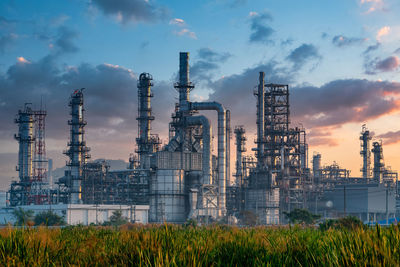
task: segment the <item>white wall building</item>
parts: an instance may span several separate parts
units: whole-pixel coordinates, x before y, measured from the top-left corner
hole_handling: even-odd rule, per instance
[[[66,223],[70,225],[75,225],[79,224],[86,225],[90,225],[91,223],[98,224],[108,221],[113,212],[117,210],[121,210],[122,216],[126,218],[131,222],[135,223],[148,224],[148,217],[149,205],[102,205],[80,204],[58,204],[56,205],[38,205],[20,206],[15,208],[21,208],[25,210],[32,210],[35,215],[44,211],[51,210],[58,215],[63,216]],[[0,224],[14,223],[15,219],[13,213],[14,208],[4,208],[0,210]]]

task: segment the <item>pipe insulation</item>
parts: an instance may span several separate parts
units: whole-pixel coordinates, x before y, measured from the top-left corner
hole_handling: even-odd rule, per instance
[[[257,151],[258,155],[257,156],[259,165],[263,165],[265,163],[263,162],[262,162],[264,151],[264,142],[265,136],[264,132],[265,122],[265,107],[264,105],[265,101],[265,97],[264,93],[265,89],[265,83],[264,79],[265,77],[265,73],[260,71],[259,76],[259,82],[257,94],[257,127]]]
[[[231,122],[230,115],[230,110],[226,110],[226,186],[230,186],[231,182],[230,167],[230,147],[231,131],[230,120]]]
[[[222,104],[215,102],[192,102],[189,110],[213,110],[217,111],[218,115],[218,175],[219,195],[218,202],[218,206],[222,216],[225,212],[226,208],[225,202],[226,192],[226,111]]]

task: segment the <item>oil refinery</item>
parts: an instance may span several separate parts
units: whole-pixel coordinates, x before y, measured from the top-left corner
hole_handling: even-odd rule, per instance
[[[55,187],[49,184],[45,143],[45,109],[33,110],[29,102],[19,111],[15,122],[18,126],[18,133],[14,136],[19,145],[17,170],[19,174],[18,181],[13,181],[7,194],[7,207],[0,211],[0,220],[9,220],[11,211],[16,207],[38,211],[50,209],[64,216],[69,224],[81,224],[99,223],[108,219],[112,211],[119,210],[132,222],[149,223],[184,223],[191,219],[203,224],[219,221],[226,223],[239,224],[245,215],[253,214],[257,224],[266,225],[287,224],[284,212],[289,212],[297,208],[306,209],[325,218],[334,218],[354,214],[366,223],[394,217],[399,213],[398,174],[385,165],[382,141],[372,140],[372,135],[364,124],[360,135],[361,177],[351,177],[349,171],[335,163],[324,167],[321,162],[322,155],[316,152],[312,155],[310,168],[306,129],[292,126],[290,115],[290,90],[288,85],[271,83],[265,80],[265,72],[260,72],[258,77],[254,77],[255,91],[248,90],[243,93],[253,93],[257,100],[256,111],[257,136],[253,147],[247,140],[245,127],[238,125],[231,128],[231,114],[229,108],[218,102],[191,102],[190,93],[195,87],[189,76],[189,53],[181,52],[179,56],[179,80],[173,85],[179,96],[169,124],[168,140],[164,146],[158,134],[152,132],[151,124],[154,119],[151,101],[154,96],[152,90],[152,74],[140,73],[137,85],[138,93],[138,132],[136,140],[136,150],[129,157],[129,166],[124,170],[111,170],[106,162],[90,161],[90,150],[85,141],[85,118],[84,97],[89,97],[83,88],[73,91],[68,103],[70,108],[70,134],[64,154],[68,157],[67,168],[63,177],[54,177]],[[216,113],[216,149],[213,148],[212,121],[204,115],[204,111],[211,111]],[[235,140],[235,160],[231,160],[231,140]],[[231,174],[231,162],[234,166]]]

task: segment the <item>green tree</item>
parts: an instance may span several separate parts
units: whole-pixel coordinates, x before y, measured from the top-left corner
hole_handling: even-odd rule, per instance
[[[315,223],[315,221],[319,219],[322,216],[313,214],[312,213],[305,209],[294,209],[294,210],[290,212],[285,212],[284,210],[283,214],[288,218],[290,223],[304,223],[308,225],[311,224]]]
[[[50,210],[46,211],[44,211],[40,213],[35,216],[34,221],[35,225],[44,225],[49,226],[60,225],[64,225],[65,223],[64,218],[62,217]]]
[[[128,223],[128,219],[127,218],[122,216],[122,211],[120,210],[115,210],[112,214],[109,219],[109,221],[105,221],[103,224],[104,225],[119,226]]]
[[[21,226],[26,225],[33,221],[34,212],[31,210],[25,210],[20,207],[15,209],[14,208],[13,215],[16,220],[15,225]]]

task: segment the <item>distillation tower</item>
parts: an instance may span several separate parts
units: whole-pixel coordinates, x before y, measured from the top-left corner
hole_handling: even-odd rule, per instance
[[[157,135],[151,135],[151,123],[154,119],[154,116],[152,116],[151,101],[153,95],[151,91],[151,87],[153,86],[152,82],[153,79],[151,75],[147,73],[143,73],[139,75],[138,87],[138,114],[139,114],[137,118],[138,122],[138,138],[136,139],[137,147],[136,153],[138,153],[139,159],[140,168],[145,169],[150,169],[150,155],[156,152],[159,148],[161,142]]]
[[[373,179],[380,183],[382,183],[383,179],[384,163],[383,152],[382,143],[380,142],[373,142],[373,145],[372,152],[374,156],[373,178]]]
[[[18,165],[16,169],[19,173],[19,181],[13,181],[9,192],[8,193],[9,205],[13,206],[20,205],[25,205],[29,204],[30,198],[31,184],[33,180],[33,158],[35,138],[34,135],[34,114],[30,103],[26,103],[24,109],[18,111],[18,117],[14,120],[18,125],[18,133],[15,137],[19,144],[18,161]]]
[[[74,204],[81,204],[82,190],[81,184],[83,177],[83,167],[90,155],[87,153],[91,150],[86,145],[84,138],[84,129],[86,122],[84,119],[84,107],[83,88],[74,91],[71,95],[69,105],[71,109],[71,120],[67,121],[70,126],[70,140],[68,143],[68,149],[64,152],[69,158],[67,165],[69,169],[66,176],[66,184],[68,188],[69,198],[69,203]]]
[[[370,141],[372,138],[370,135],[370,131],[366,128],[366,124],[362,126],[362,131],[360,137],[360,144],[361,148],[360,153],[363,159],[363,163],[361,171],[362,173],[362,177],[366,179],[372,178],[371,177],[371,156]]]
[[[246,141],[247,139],[245,135],[245,130],[243,126],[236,126],[234,131],[236,142],[236,160],[235,167],[236,171],[235,176],[235,182],[237,186],[241,186],[244,184],[243,177],[244,176],[243,169],[243,163],[242,165],[243,157],[243,153],[246,152]]]

